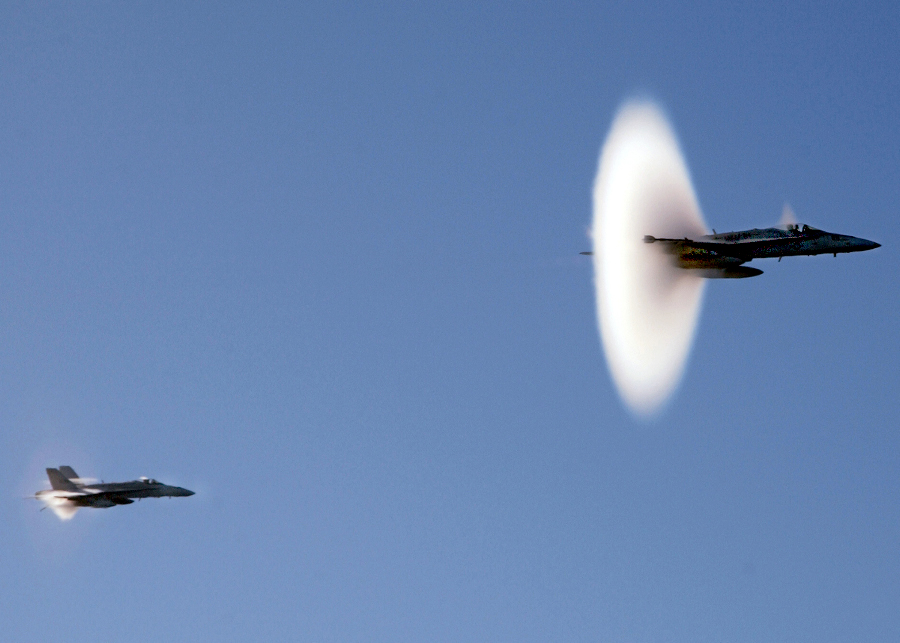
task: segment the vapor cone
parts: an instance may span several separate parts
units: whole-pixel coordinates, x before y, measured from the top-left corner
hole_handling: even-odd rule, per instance
[[[668,238],[707,234],[685,162],[674,134],[660,108],[649,102],[626,102],[616,117],[602,149],[593,195],[593,230],[595,286],[600,333],[610,373],[624,402],[639,416],[653,415],[677,387],[690,351],[702,301],[705,280],[675,266],[671,258],[656,245],[642,242],[645,235]]]
[[[54,497],[50,496],[42,499],[45,503],[46,507],[50,508],[61,520],[71,520],[80,508],[65,498]]]

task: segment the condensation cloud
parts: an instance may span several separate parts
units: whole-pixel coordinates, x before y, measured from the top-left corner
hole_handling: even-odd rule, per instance
[[[51,509],[57,517],[58,517],[62,520],[70,520],[74,517],[78,510],[77,506],[67,499],[52,496],[43,499],[45,506]]]
[[[620,394],[627,406],[639,416],[652,416],[677,388],[692,344],[702,301],[705,280],[673,265],[670,255],[660,252],[659,245],[642,243],[645,235],[674,238],[707,234],[687,168],[674,134],[661,110],[651,102],[628,102],[619,110],[602,149],[593,194],[593,221],[594,267],[599,328],[609,370]]]

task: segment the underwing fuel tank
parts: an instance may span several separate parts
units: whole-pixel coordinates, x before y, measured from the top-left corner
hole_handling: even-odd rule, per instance
[[[709,279],[739,279],[753,277],[763,274],[763,271],[755,268],[744,266],[735,266],[722,269],[705,269],[699,270],[702,277]]]

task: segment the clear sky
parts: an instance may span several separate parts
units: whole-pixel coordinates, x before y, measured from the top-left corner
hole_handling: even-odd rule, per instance
[[[7,494],[0,504],[0,639],[20,641],[816,641],[900,639],[900,345],[897,322],[900,287],[900,9],[896,3],[537,3],[20,3],[0,7],[0,484]],[[681,387],[656,422],[636,422],[616,397],[597,335],[587,234],[598,151],[620,102],[638,93],[663,103],[681,140],[706,222],[720,231],[775,224],[787,200],[803,223],[880,242],[883,248],[861,254],[754,262],[762,277],[710,283],[694,349]],[[194,497],[146,501],[108,510],[85,509],[67,523],[24,497],[46,486],[44,467],[64,465],[111,482],[145,475],[197,491]]]

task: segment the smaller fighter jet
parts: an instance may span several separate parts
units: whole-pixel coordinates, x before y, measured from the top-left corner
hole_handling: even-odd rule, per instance
[[[133,503],[133,498],[192,496],[194,492],[179,487],[166,485],[151,478],[142,477],[135,481],[116,483],[97,483],[89,479],[80,478],[70,466],[62,466],[58,468],[46,468],[46,470],[52,489],[39,491],[33,496],[45,503],[45,508],[49,507],[62,519],[66,520],[72,518],[80,507],[105,508]]]

